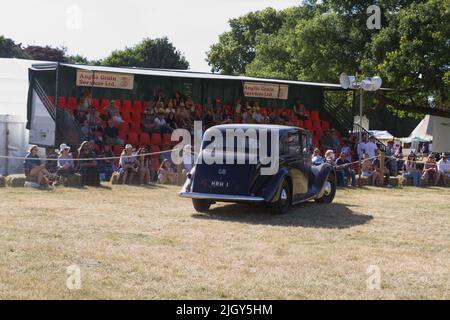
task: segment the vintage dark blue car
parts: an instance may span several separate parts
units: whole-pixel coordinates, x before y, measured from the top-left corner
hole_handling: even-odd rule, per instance
[[[281,214],[287,212],[291,205],[311,200],[318,202],[329,203],[333,201],[336,191],[336,174],[334,168],[326,163],[317,166],[312,164],[311,155],[311,140],[309,131],[297,127],[269,125],[254,125],[234,124],[217,126],[206,131],[204,137],[208,136],[208,131],[213,129],[218,130],[225,136],[227,130],[240,130],[245,132],[250,129],[257,132],[274,130],[278,132],[279,151],[278,155],[279,163],[278,169],[273,175],[263,175],[261,170],[265,167],[261,162],[240,164],[210,164],[197,162],[191,172],[187,174],[187,179],[180,193],[182,197],[192,198],[194,208],[199,212],[208,212],[211,205],[217,202],[252,203],[262,203],[269,204],[275,213]],[[211,141],[203,140],[200,153],[204,153]],[[247,139],[245,148],[249,148],[252,139]],[[231,158],[237,156],[236,148]],[[259,149],[259,141],[253,141]],[[259,133],[256,138],[260,139]]]

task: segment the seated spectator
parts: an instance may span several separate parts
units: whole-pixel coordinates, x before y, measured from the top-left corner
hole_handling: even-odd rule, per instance
[[[107,124],[103,131],[104,138],[104,142],[107,144],[114,145],[123,145],[124,141],[117,136],[119,136],[119,132],[118,128],[114,126],[114,122],[112,119],[108,120]]]
[[[348,160],[347,152],[341,151],[341,153],[339,157],[336,161],[337,168],[336,171],[340,171],[342,172],[341,177],[343,178],[342,181],[342,185],[345,186],[345,177],[349,182],[351,178],[351,185],[353,188],[356,184],[356,175],[354,170],[350,167],[352,162]]]
[[[124,122],[120,113],[120,110],[118,106],[116,105],[115,100],[111,100],[110,103],[110,105],[106,107],[104,111],[106,112],[109,117],[109,119],[112,119],[114,123],[114,126],[118,126],[122,123]]]
[[[165,159],[161,164],[161,165],[158,171],[158,182],[162,184],[175,184],[177,179],[176,173],[175,169],[171,166],[169,159]]]
[[[333,138],[332,138],[330,130],[325,130],[320,140],[321,140],[321,144],[323,147],[324,148],[328,150],[329,149],[333,149]]]
[[[366,152],[363,155],[363,159],[361,169],[362,173],[360,174],[364,177],[371,177],[372,179],[372,184],[375,185],[382,185],[382,178],[380,174],[376,169],[373,163]]]
[[[398,164],[397,159],[395,156],[395,151],[393,141],[389,141],[386,149],[385,156],[385,162],[390,174],[390,176],[397,176],[398,174]]]
[[[417,170],[416,162],[416,158],[415,153],[411,152],[408,157],[408,159],[404,165],[404,170],[402,174],[403,178],[412,178],[413,180],[413,184],[416,188],[420,186],[420,178],[421,174],[420,174],[419,170]]]
[[[325,162],[329,164],[334,166],[336,165],[335,160],[335,156],[334,151],[330,149],[326,151],[324,156],[325,160]]]
[[[176,184],[177,180],[177,174],[175,169],[172,165],[169,159],[164,159],[164,160],[159,168],[158,173],[158,182],[164,184]]]
[[[180,106],[183,102],[184,105],[184,99],[182,95],[179,91],[176,91],[175,94],[174,99],[174,103],[176,107]]]
[[[223,117],[222,113],[220,109],[214,109],[213,115],[213,125],[218,125],[222,123]]]
[[[437,174],[436,183],[437,185],[441,177],[443,180],[444,186],[447,186],[448,181],[450,181],[450,162],[448,158],[449,157],[449,153],[443,153],[441,159],[438,161],[437,166]]]
[[[341,149],[341,153],[344,153],[346,157],[346,160],[348,160],[348,162],[352,162],[352,150],[348,143],[348,139],[347,138],[343,138],[343,145]]]
[[[122,184],[131,184],[133,181],[134,175],[138,173],[139,169],[136,157],[132,154],[133,148],[132,144],[127,144],[120,157],[119,164],[119,172],[122,177]]]
[[[87,159],[85,160],[80,160],[78,169],[81,176],[82,185],[95,186],[99,186],[100,182],[98,168],[98,164],[96,160],[94,160],[97,156],[93,149],[93,145],[88,141],[84,141],[80,146],[78,150],[78,159]]]
[[[70,147],[64,143],[60,145],[60,154],[58,158],[57,164],[58,170],[57,168],[58,183],[62,183],[65,186],[67,186],[67,178],[75,173],[75,167],[73,159],[71,154],[70,153]]]
[[[165,133],[170,133],[173,131],[167,124],[165,118],[165,111],[162,107],[158,110],[158,114],[154,117],[155,128],[160,131],[158,132]]]
[[[204,129],[206,129],[214,125],[214,120],[213,113],[212,109],[207,109],[207,110],[203,117],[203,123]],[[183,127],[185,126],[180,126]]]
[[[83,109],[79,109],[75,116],[75,119],[77,123],[81,126],[84,126],[86,122],[87,118],[86,116],[87,112],[88,111]]]
[[[331,129],[330,132],[331,136],[331,140],[330,140],[332,145],[331,146],[333,151],[336,152],[340,152],[341,150],[340,141],[339,137],[338,137],[335,129]]]
[[[241,115],[241,123],[245,124],[248,123],[249,123],[251,116],[251,108],[248,104],[248,102],[247,101],[245,109],[243,109],[243,111]]]
[[[253,114],[252,112],[252,117],[255,123],[259,124],[263,123],[264,117],[261,113],[260,111],[260,107],[258,106],[257,105],[254,109]]]
[[[429,178],[434,179],[434,184],[438,184],[437,183],[439,176],[437,173],[437,168],[436,159],[434,154],[430,154],[424,166],[421,179],[428,182]]]
[[[295,116],[300,120],[306,120],[308,119],[304,105],[301,103],[300,99],[296,99],[295,103],[293,107],[293,111]]]
[[[324,163],[325,161],[321,154],[320,150],[317,148],[315,148],[313,152],[312,160],[312,164],[316,165],[320,165]]]
[[[37,146],[34,145],[30,147],[28,154],[25,156],[24,165],[25,174],[31,177],[36,178],[39,185],[45,186],[49,185],[49,178],[51,177],[51,173],[47,170],[44,164],[39,160],[39,156],[37,154],[38,150]]]
[[[146,110],[144,113],[143,121],[142,123],[143,131],[149,133],[160,132],[158,125],[155,121],[155,115],[153,109],[146,109]]]
[[[100,161],[99,165],[100,179],[103,181],[110,181],[112,175],[114,171],[114,159],[113,159],[115,156],[113,152],[110,144],[106,143],[103,147],[103,151],[101,155],[101,158],[105,158]]]
[[[174,110],[173,112],[172,109],[169,112],[168,116],[166,120],[168,126],[173,130],[177,129],[178,127],[177,122],[176,120]]]
[[[56,178],[56,173],[58,169],[57,161],[58,157],[58,150],[56,150],[53,148],[46,148],[46,158],[47,160],[45,164],[46,169]],[[54,182],[52,181],[50,180],[50,182]]]
[[[148,155],[146,155],[147,151],[145,148],[140,148],[137,153],[136,159],[137,163],[139,176],[140,180],[140,184],[142,185],[146,184],[146,185],[150,184],[150,166],[149,168],[150,159]]]

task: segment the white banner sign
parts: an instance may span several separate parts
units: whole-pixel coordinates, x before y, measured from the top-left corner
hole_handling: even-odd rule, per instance
[[[117,73],[101,72],[96,71],[96,72],[85,70],[77,70],[77,74],[76,83],[77,86],[99,87],[104,88],[125,89],[132,90],[134,86],[134,75]]]
[[[286,100],[288,97],[288,93],[289,85],[283,85],[266,83],[244,82],[244,87],[243,89],[245,97],[264,98],[271,99],[281,99]]]

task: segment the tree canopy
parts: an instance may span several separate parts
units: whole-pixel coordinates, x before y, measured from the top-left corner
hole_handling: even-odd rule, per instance
[[[143,41],[132,47],[114,51],[107,57],[101,61],[101,65],[112,66],[129,66],[147,68],[183,69],[189,69],[189,64],[184,55],[170,43],[167,37],[154,39],[146,38]]]
[[[223,33],[207,54],[207,59],[213,71],[219,71],[226,74],[243,74],[253,76],[315,81],[336,82],[341,72],[358,75],[360,77],[378,75],[383,78],[383,85],[395,89],[395,98],[401,103],[427,106],[431,101],[440,107],[449,109],[450,75],[450,7],[447,0],[406,1],[384,0],[377,1],[369,0],[352,1],[348,0],[329,1],[325,0],[320,3],[313,1],[306,1],[300,6],[281,11],[269,9],[252,13],[242,17],[230,20],[231,31]],[[366,10],[373,3],[381,8],[381,29],[369,29],[365,24],[370,15]]]

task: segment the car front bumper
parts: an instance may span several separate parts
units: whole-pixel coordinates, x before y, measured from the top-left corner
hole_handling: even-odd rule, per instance
[[[222,201],[243,202],[262,202],[266,200],[262,197],[250,196],[233,195],[221,194],[198,193],[193,192],[181,192],[178,194],[182,197],[196,199],[202,199],[218,201]]]

